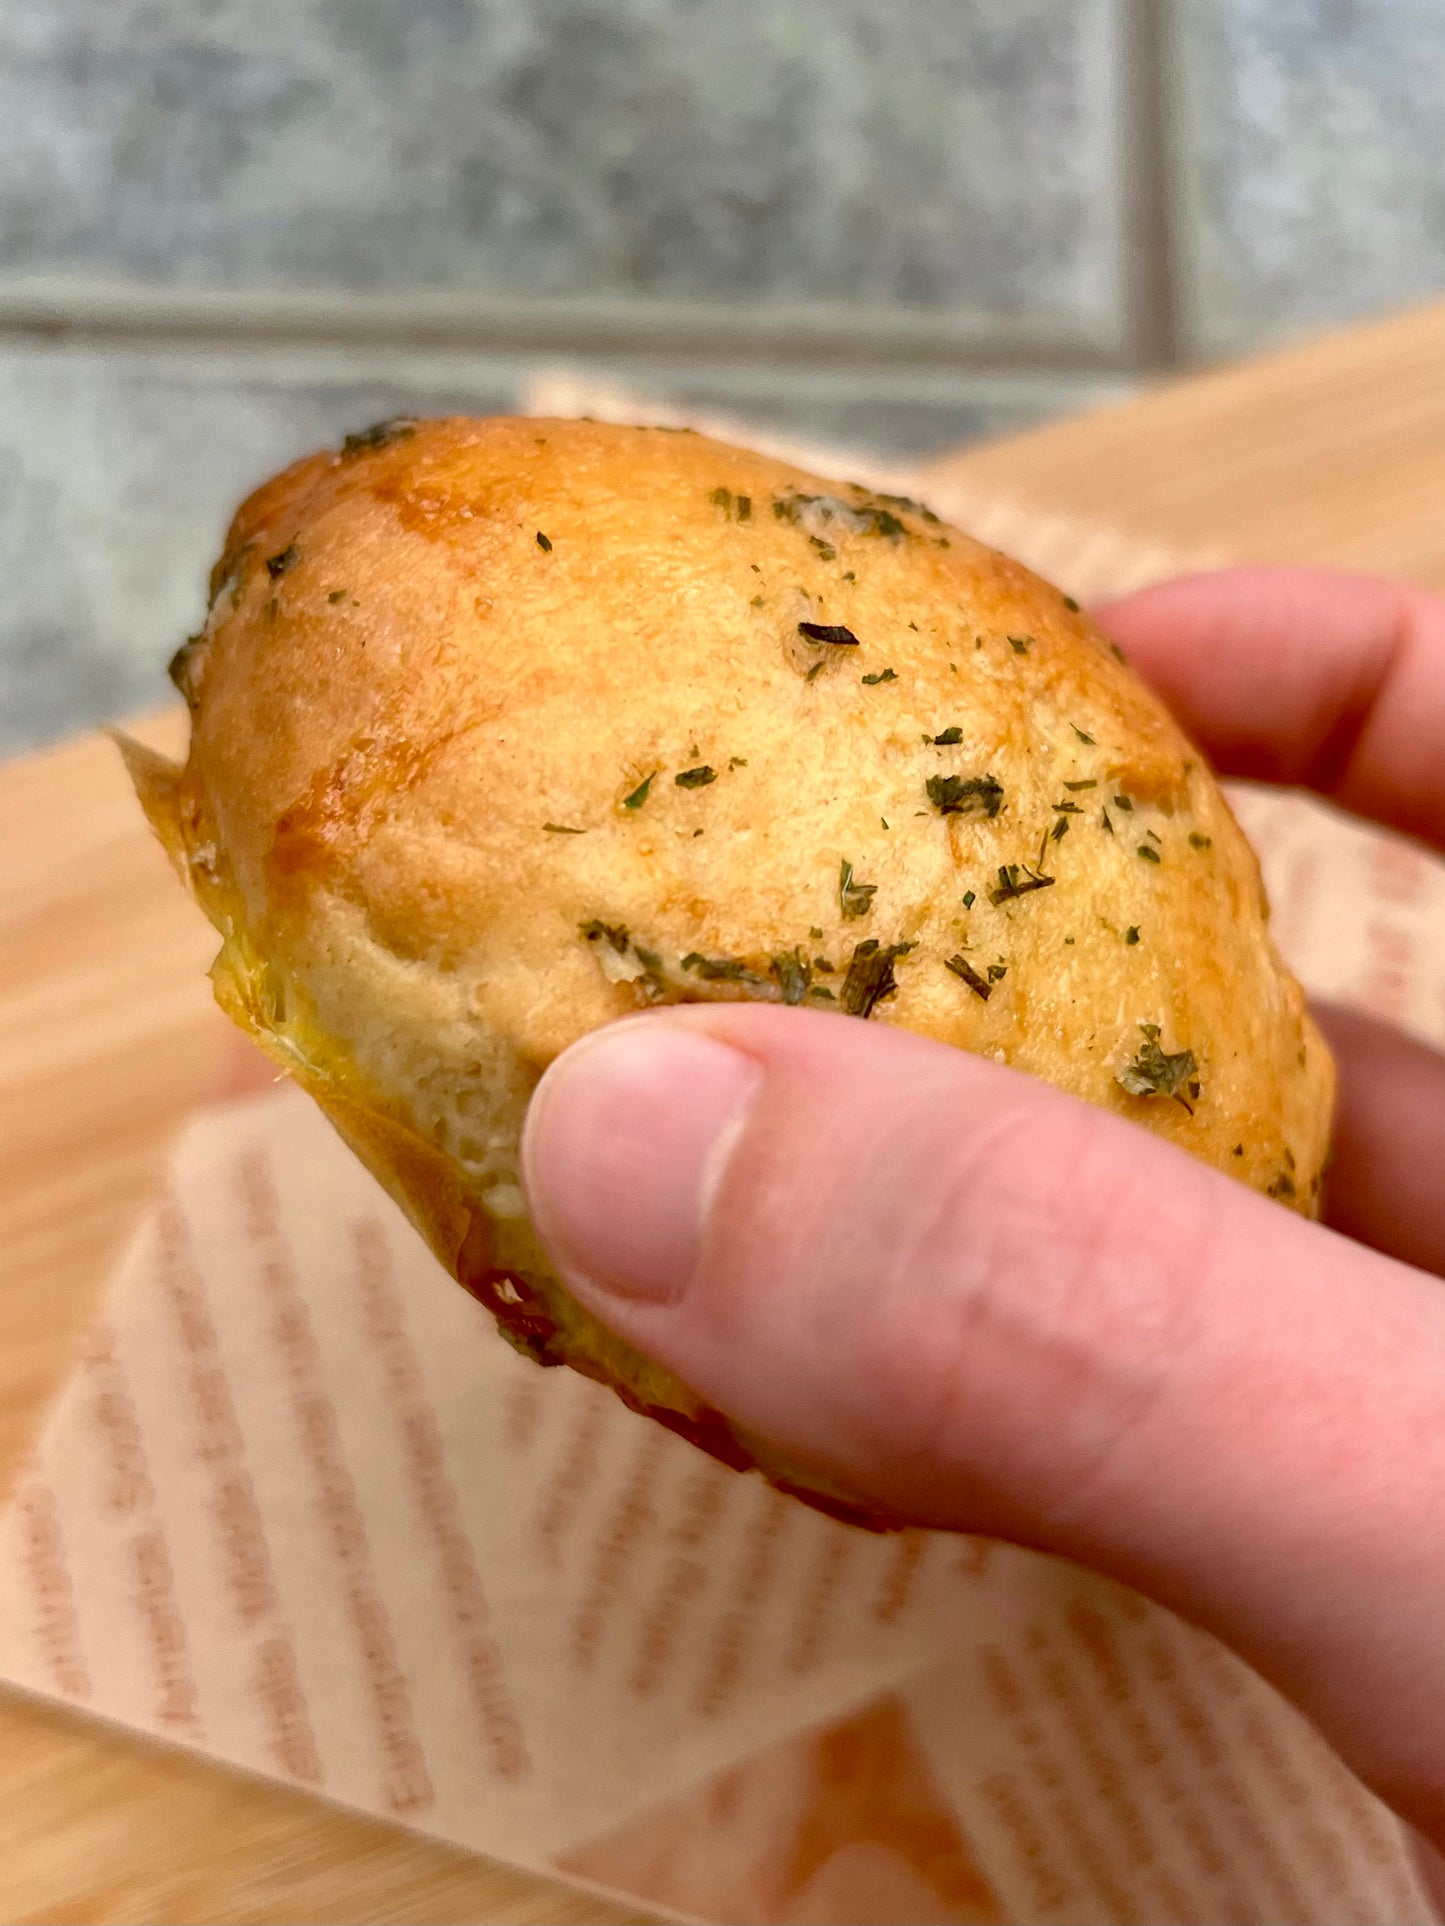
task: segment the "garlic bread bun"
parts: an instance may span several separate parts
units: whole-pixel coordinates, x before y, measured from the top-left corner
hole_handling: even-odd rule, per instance
[[[549,1061],[585,1032],[627,1013],[674,1001],[764,998],[907,1028],[1002,1061],[1135,1122],[1300,1212],[1316,1210],[1334,1086],[1330,1057],[1271,941],[1259,868],[1201,755],[1071,599],[912,502],[837,483],[691,433],[570,421],[453,419],[386,423],[291,466],[242,505],[214,572],[209,617],[172,665],[193,719],[184,768],[128,745],[128,761],[149,816],[223,941],[213,974],[220,1002],[316,1100],[422,1230],[442,1264],[491,1307],[510,1340],[542,1362],[570,1362],[734,1464],[756,1463],[786,1486],[790,1472],[591,1318],[554,1279],[527,1219],[516,1162],[528,1097]],[[846,1501],[812,1485],[805,1495],[848,1514]]]

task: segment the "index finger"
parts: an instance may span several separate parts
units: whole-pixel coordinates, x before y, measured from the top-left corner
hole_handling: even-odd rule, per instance
[[[1369,576],[1321,569],[1246,567],[1177,579],[1106,606],[1094,614],[1224,774],[1309,787],[1353,812],[1445,846],[1445,602],[1416,587]]]

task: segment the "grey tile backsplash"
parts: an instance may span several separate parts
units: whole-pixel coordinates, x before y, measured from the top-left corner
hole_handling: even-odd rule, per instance
[[[156,699],[169,650],[194,622],[206,568],[238,495],[289,457],[385,412],[511,408],[543,360],[564,360],[675,401],[903,455],[1107,401],[1139,378],[1139,343],[1159,362],[1230,350],[1445,285],[1445,3],[1428,0],[824,0],[0,0],[0,750],[16,749]],[[1172,288],[1171,313],[1139,312]]]
[[[1183,314],[1188,346],[1210,353],[1238,351],[1282,333],[1423,297],[1445,284],[1445,0],[1211,0],[1179,7],[1177,77]]]
[[[638,296],[731,304],[794,303],[937,310],[1114,343],[1120,327],[1111,0],[530,0],[216,0],[183,6],[144,0],[5,0],[0,9],[0,267],[5,271],[353,290],[444,289],[488,297]]]

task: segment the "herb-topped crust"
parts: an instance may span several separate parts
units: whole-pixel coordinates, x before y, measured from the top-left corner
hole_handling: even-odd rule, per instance
[[[193,713],[192,752],[184,772],[136,760],[148,807],[226,942],[215,976],[223,1001],[318,1097],[415,1216],[452,1270],[524,1280],[488,1297],[525,1349],[568,1357],[675,1415],[687,1397],[566,1302],[516,1204],[516,1139],[530,1090],[550,1059],[588,1029],[664,1000],[750,997],[909,1029],[1001,1059],[1138,1123],[1297,1209],[1315,1209],[1328,1125],[1331,1063],[1270,940],[1257,866],[1203,761],[1143,685],[1061,593],[907,499],[813,476],[699,436],[576,422],[450,420],[385,424],[291,467],[242,505],[214,574],[210,614],[173,664]]]

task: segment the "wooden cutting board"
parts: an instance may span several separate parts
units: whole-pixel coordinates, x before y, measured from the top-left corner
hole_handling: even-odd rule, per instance
[[[218,1080],[230,1036],[204,979],[215,937],[179,889],[141,819],[111,744],[93,736],[0,769],[0,1487],[8,1483],[182,1119]],[[1261,559],[1381,568],[1445,589],[1445,306],[1436,306],[1157,390],[1125,405],[938,460],[936,472],[1166,543]],[[636,1918],[544,1881],[355,1817],[12,1696],[0,1697],[0,1917],[13,1922],[596,1921]],[[184,717],[172,711],[145,726],[149,740],[179,747]]]

